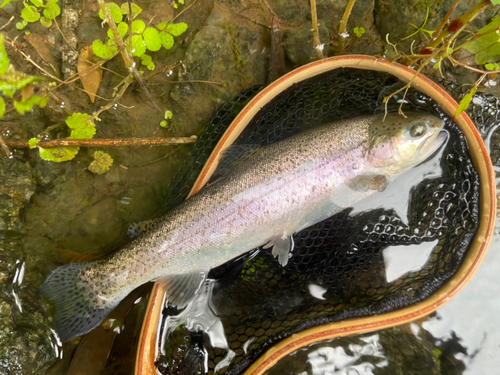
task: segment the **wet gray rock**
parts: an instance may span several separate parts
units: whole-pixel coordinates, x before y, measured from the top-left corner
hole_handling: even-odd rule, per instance
[[[317,55],[315,50],[313,47],[313,39],[311,27],[311,22],[307,21],[301,25],[291,30],[286,33],[283,40],[286,57],[295,65],[297,66],[309,63],[317,59]],[[324,56],[328,56],[330,37],[329,29],[325,26],[326,22],[322,19],[318,20],[319,27],[320,41],[324,45],[323,54]]]
[[[183,62],[185,66],[178,69],[178,80],[187,82],[175,86],[170,93],[171,97],[175,102],[177,111],[174,111],[175,126],[186,134],[193,134],[206,122],[211,114],[221,105],[249,87],[265,83],[267,73],[268,51],[264,46],[263,37],[257,30],[246,24],[236,24],[232,22],[233,13],[228,7],[216,6],[207,21],[207,26],[203,27],[193,38],[187,48]],[[201,83],[190,81],[206,81]]]
[[[21,211],[28,202],[35,191],[35,184],[31,167],[26,161],[21,158],[16,156],[11,159],[1,156],[0,161],[0,230],[13,230],[18,229]]]
[[[22,236],[13,232],[0,231],[0,373],[8,375],[28,375],[42,373],[56,357],[56,340],[50,328],[51,324],[50,314],[38,294],[38,289],[30,280],[37,279],[37,275],[28,267],[22,259]]]

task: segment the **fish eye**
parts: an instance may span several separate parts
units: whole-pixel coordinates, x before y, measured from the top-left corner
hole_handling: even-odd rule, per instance
[[[423,136],[426,132],[427,128],[425,125],[420,122],[417,123],[411,126],[410,131],[410,133],[411,137],[415,138],[419,138]]]

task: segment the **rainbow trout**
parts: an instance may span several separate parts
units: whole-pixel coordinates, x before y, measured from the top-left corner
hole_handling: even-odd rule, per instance
[[[154,221],[150,230],[142,234],[121,250],[102,260],[65,265],[54,270],[41,287],[41,294],[54,302],[56,309],[55,321],[58,334],[63,342],[88,332],[100,324],[115,306],[135,288],[149,281],[164,282],[168,300],[180,308],[186,306],[197,292],[210,269],[257,247],[272,248],[272,253],[284,267],[287,263],[293,244],[293,234],[327,218],[375,192],[384,190],[390,178],[402,173],[423,162],[444,144],[448,136],[440,119],[426,114],[412,113],[405,118],[397,114],[378,115],[347,120],[321,126],[262,148],[191,198]],[[230,148],[224,159],[230,159]]]

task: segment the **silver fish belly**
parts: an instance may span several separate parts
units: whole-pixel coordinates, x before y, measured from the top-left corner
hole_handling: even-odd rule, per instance
[[[378,190],[384,190],[390,177],[408,169],[422,161],[442,145],[444,136],[439,136],[443,123],[431,116],[417,114],[406,121],[397,115],[389,115],[388,123],[398,124],[399,128],[384,130],[382,116],[373,116],[344,121],[317,128],[263,148],[252,158],[243,162],[224,177],[204,189],[154,222],[150,230],[110,257],[96,262],[74,264],[55,269],[41,288],[42,295],[53,300],[56,305],[56,325],[62,340],[66,341],[91,330],[133,289],[149,281],[165,282],[168,298],[174,304],[183,308],[195,294],[210,269],[259,246],[272,247],[272,251],[282,265],[286,265],[293,245],[293,233],[327,218]],[[417,146],[425,143],[428,147],[418,161],[407,149],[420,137],[422,121],[426,124],[426,140],[422,139]],[[64,296],[71,287],[74,302],[64,302]],[[410,130],[419,137],[409,136]]]

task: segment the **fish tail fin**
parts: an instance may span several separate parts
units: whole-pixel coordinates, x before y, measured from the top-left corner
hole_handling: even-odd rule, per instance
[[[96,306],[96,304],[91,296],[93,292],[89,284],[82,282],[80,278],[81,271],[91,262],[80,262],[59,267],[50,274],[40,288],[40,293],[43,297],[52,301],[56,309],[55,318],[55,324],[57,332],[62,342],[66,342],[76,337],[87,333],[99,325],[118,303],[119,301],[111,305],[101,306]]]

